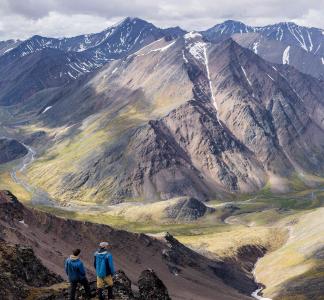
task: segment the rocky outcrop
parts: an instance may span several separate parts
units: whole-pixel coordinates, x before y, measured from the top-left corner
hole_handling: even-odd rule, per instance
[[[134,300],[136,299],[133,292],[131,280],[128,278],[124,272],[119,270],[115,274],[113,279],[114,283],[113,292],[114,296],[118,298],[118,299],[127,300]]]
[[[144,270],[141,274],[138,281],[138,287],[139,291],[133,291],[131,281],[123,271],[118,270],[113,277],[113,294],[115,299],[124,300],[172,300],[168,295],[167,289],[162,282],[157,276],[153,270]],[[68,283],[66,283],[63,288],[58,285],[53,285],[46,289],[31,289],[29,296],[34,300],[63,300],[68,299],[69,295]],[[85,299],[83,287],[79,286],[76,295],[76,299]],[[91,295],[94,299],[96,296],[96,282],[90,282]]]
[[[163,283],[157,276],[153,270],[146,270],[142,272],[138,281],[138,285],[139,289],[140,299],[155,300],[171,300],[171,299],[168,294],[168,292],[164,284]]]
[[[182,222],[189,222],[197,220],[197,219],[202,217],[207,214],[215,211],[215,209],[208,207],[202,202],[196,199],[191,197],[187,198],[188,197],[183,197],[178,200],[174,205],[170,205],[165,209],[167,218],[177,221]]]
[[[24,156],[28,153],[28,149],[23,145],[14,139],[0,138],[0,164],[2,163],[6,163]]]
[[[1,284],[0,295],[0,299],[25,299],[29,294],[31,288],[47,287],[63,281],[61,277],[49,271],[40,261],[35,255],[31,248],[19,245],[15,245],[8,243],[3,240],[0,240],[0,286]]]

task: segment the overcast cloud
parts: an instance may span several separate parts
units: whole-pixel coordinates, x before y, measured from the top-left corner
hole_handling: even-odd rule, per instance
[[[136,0],[129,1],[120,0],[0,0],[0,40],[15,38],[25,39],[35,34],[57,37],[70,36],[85,33],[98,32],[127,16],[135,16],[149,21],[160,27],[174,26],[178,25],[187,30],[201,30],[212,26],[227,19],[239,20],[250,25],[265,25],[283,21],[292,21],[302,25],[324,28],[324,0],[238,0],[234,1],[212,0]]]

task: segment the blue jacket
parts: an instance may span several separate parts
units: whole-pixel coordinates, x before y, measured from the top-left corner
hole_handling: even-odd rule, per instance
[[[111,253],[103,249],[100,249],[94,253],[94,269],[95,267],[97,277],[102,278],[104,278],[109,275],[113,275],[115,272],[113,260],[113,257]]]
[[[85,269],[83,263],[78,257],[71,255],[65,262],[65,271],[68,276],[70,282],[76,282],[82,280],[87,277],[86,276]]]

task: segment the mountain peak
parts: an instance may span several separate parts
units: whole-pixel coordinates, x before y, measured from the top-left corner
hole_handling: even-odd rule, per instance
[[[230,19],[225,21],[221,24],[232,25],[232,24],[246,26],[243,22],[236,20],[232,20]]]
[[[149,24],[153,26],[154,26],[153,24],[145,20],[135,17],[127,17],[125,18],[121,21],[118,23],[117,24],[119,25],[130,24],[134,25],[138,23],[142,25]],[[115,27],[117,27],[116,25]]]

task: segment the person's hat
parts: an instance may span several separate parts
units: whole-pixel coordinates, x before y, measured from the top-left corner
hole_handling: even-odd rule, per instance
[[[110,245],[109,244],[108,242],[101,242],[99,245],[100,248],[104,248]]]

